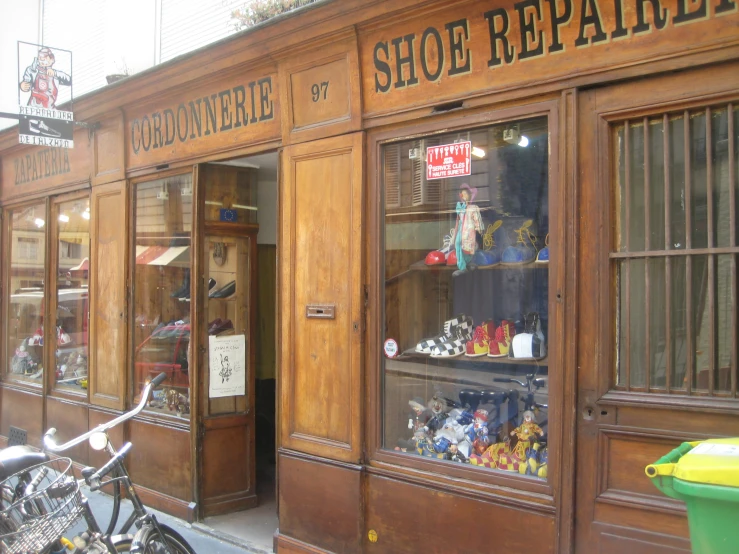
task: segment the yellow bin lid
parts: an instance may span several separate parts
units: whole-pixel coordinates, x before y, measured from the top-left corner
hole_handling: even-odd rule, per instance
[[[664,464],[656,466],[658,474],[669,475],[682,480],[698,483],[734,487],[739,487],[739,438],[730,438],[726,439],[713,439],[691,443],[695,447],[673,464]]]

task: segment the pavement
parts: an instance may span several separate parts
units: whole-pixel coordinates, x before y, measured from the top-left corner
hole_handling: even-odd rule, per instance
[[[223,516],[207,518],[205,522],[192,524],[155,510],[150,510],[159,521],[173,528],[187,540],[197,554],[272,554],[271,543],[265,544],[264,533],[254,535],[255,540],[249,538],[250,526],[244,524],[245,519],[254,520],[253,510],[229,515],[225,526],[221,524]],[[87,497],[93,512],[101,527],[106,527],[112,512],[113,501],[111,496],[102,492],[90,492],[88,487],[82,486],[82,493]],[[132,512],[133,508],[129,500],[123,499],[116,531]],[[87,529],[83,519],[64,536],[72,537]],[[257,524],[264,528],[265,521],[260,521]],[[278,519],[274,515],[274,529]],[[234,531],[238,534],[230,534],[229,530]]]

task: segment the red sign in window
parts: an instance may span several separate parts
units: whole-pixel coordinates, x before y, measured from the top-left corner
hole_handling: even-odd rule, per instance
[[[427,147],[427,180],[463,176],[471,174],[471,141],[466,141],[445,145]]]

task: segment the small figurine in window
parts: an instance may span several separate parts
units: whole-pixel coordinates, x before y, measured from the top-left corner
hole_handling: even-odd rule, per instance
[[[434,432],[442,428],[445,422],[447,415],[447,404],[446,399],[439,394],[435,394],[429,402],[428,405],[428,410],[431,412],[428,420],[424,427],[425,432]]]
[[[490,444],[489,432],[487,423],[488,419],[488,411],[484,409],[480,408],[474,413],[474,422],[466,428],[465,433],[472,445],[475,452],[479,455],[486,451]]]
[[[478,189],[465,183],[460,186],[459,199],[456,206],[457,220],[453,235],[458,270],[453,272],[454,277],[465,273],[477,249],[477,233],[483,234],[484,228],[483,222],[479,207],[473,203]]]
[[[408,403],[411,410],[408,421],[408,428],[412,434],[411,439],[399,439],[395,450],[403,451],[414,450],[417,448],[418,437],[423,435],[417,435],[418,431],[423,429],[431,417],[431,411],[424,406],[421,398],[417,397],[409,401]]]

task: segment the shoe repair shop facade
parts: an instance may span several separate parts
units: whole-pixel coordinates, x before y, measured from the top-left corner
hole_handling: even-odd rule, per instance
[[[15,147],[11,131],[2,137],[3,269],[3,373],[0,433],[23,427],[36,445],[44,427],[55,426],[71,437],[131,406],[149,374],[163,367],[171,373],[166,392],[118,435],[134,441],[130,470],[158,507],[195,517],[253,506],[253,303],[252,220],[222,221],[220,210],[251,202],[248,178],[234,169],[207,179],[211,162],[280,150],[277,317],[279,552],[449,552],[500,549],[545,552],[688,552],[688,532],[683,504],[663,497],[644,475],[644,467],[684,440],[739,435],[737,388],[737,213],[739,197],[739,14],[736,0],[560,0],[508,2],[349,1],[320,3],[78,100],[74,117],[95,124],[94,132],[77,130],[73,152]],[[245,338],[246,388],[219,399],[209,396],[210,323],[220,308],[207,291],[224,244],[234,256],[236,328]],[[85,464],[93,457],[81,446],[74,457]],[[172,344],[163,360],[155,343]]]

